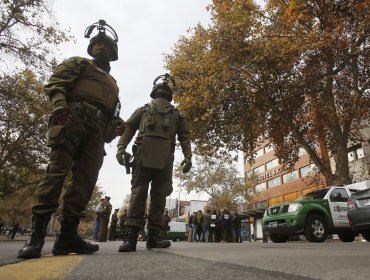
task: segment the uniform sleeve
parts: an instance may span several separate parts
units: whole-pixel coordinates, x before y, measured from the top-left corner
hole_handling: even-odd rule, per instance
[[[44,91],[48,96],[54,102],[53,98],[55,95],[61,98],[63,96],[67,96],[70,90],[74,85],[76,81],[80,75],[82,69],[87,62],[87,59],[80,57],[72,57],[67,59],[60,64],[56,67],[53,73],[50,77],[48,83],[44,87]]]
[[[190,159],[191,159],[192,155],[191,151],[190,132],[186,124],[185,116],[184,114],[180,112],[179,114],[178,123],[177,136],[178,134],[178,140],[180,143],[181,148],[185,158]]]
[[[136,109],[135,111],[126,122],[126,128],[119,140],[117,146],[124,146],[125,150],[128,145],[134,136],[135,136],[136,132],[139,128],[143,111],[143,107]]]

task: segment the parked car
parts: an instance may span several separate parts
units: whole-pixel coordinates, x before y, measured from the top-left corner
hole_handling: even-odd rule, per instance
[[[308,193],[299,198],[295,201],[274,205],[266,209],[262,222],[262,226],[273,242],[279,243],[286,242],[293,235],[299,235],[303,234],[308,241],[313,242],[324,242],[329,234],[338,234],[339,239],[344,242],[350,242],[354,241],[356,234],[350,227],[347,215],[347,202],[350,196],[356,192],[370,187],[370,180],[345,186],[333,186],[316,190]]]
[[[169,230],[167,233],[167,239],[176,242],[178,242],[186,239],[186,234],[187,230],[186,228],[187,224],[184,222],[172,222],[172,220],[169,224]]]
[[[370,188],[365,190],[357,192],[351,196],[348,202],[348,217],[351,228],[356,232],[360,233],[370,243]]]

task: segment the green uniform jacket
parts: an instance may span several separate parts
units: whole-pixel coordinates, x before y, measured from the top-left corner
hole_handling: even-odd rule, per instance
[[[184,114],[178,111],[178,109],[174,108],[169,101],[163,98],[157,98],[151,101],[154,105],[163,108],[168,108],[173,107],[176,113],[175,121],[177,123],[174,125],[175,129],[174,133],[172,133],[170,141],[171,141],[174,148],[176,141],[175,137],[177,134],[177,138],[180,143],[183,153],[185,158],[191,159],[192,153],[191,155],[190,133],[186,125],[185,118]],[[134,136],[136,132],[142,124],[142,120],[145,109],[147,105],[146,105],[135,110],[135,111],[126,122],[126,127],[125,131],[119,139],[118,146],[122,145],[126,148]],[[146,133],[141,133],[141,129],[135,141],[135,144],[141,144],[143,137]]]
[[[118,95],[119,89],[114,78],[108,73],[96,65],[93,60],[75,56],[65,60],[55,68],[54,72],[51,76],[47,85],[45,85],[44,90],[54,104],[61,100],[66,100],[81,99],[92,104],[97,104],[101,105],[109,117],[113,115],[115,107],[118,101]]]

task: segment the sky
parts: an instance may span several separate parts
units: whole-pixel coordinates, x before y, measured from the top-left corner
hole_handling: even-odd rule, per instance
[[[75,37],[77,43],[71,42],[60,45],[60,62],[68,57],[75,56],[89,57],[86,51],[89,41],[84,35],[85,28],[103,18],[118,33],[118,60],[111,63],[111,75],[115,78],[120,89],[119,95],[122,106],[120,115],[125,121],[136,109],[151,101],[150,95],[153,81],[157,76],[165,73],[164,64],[164,54],[169,54],[180,37],[189,35],[187,31],[199,23],[207,27],[211,22],[211,15],[206,9],[212,0],[109,0],[102,1],[89,0],[54,0],[54,11],[56,19],[60,24],[62,29],[70,29],[70,34]],[[121,207],[123,201],[130,192],[130,183],[131,175],[127,175],[123,166],[118,165],[115,157],[118,137],[111,143],[106,145],[105,149],[107,154],[99,174],[98,181],[106,195],[110,196],[113,209]],[[206,196],[193,193],[189,194],[181,190],[179,199],[206,199]],[[176,151],[175,158],[175,165],[182,161],[182,154]],[[175,184],[171,198],[178,198],[179,192]],[[90,37],[97,34],[96,28]],[[239,162],[238,170],[243,165]],[[127,151],[130,151],[131,144]]]

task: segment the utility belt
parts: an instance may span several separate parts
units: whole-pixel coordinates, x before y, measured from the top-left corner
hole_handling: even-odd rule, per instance
[[[132,146],[132,150],[133,156],[138,156],[140,154],[141,148],[141,141],[136,141],[134,145]],[[171,143],[170,153],[174,153],[176,148],[176,144],[175,143]]]
[[[106,111],[102,106],[97,106],[93,105],[88,102],[81,100],[74,100],[68,103],[71,107],[74,110],[84,118],[93,119],[97,119],[102,120],[107,123],[110,119],[109,115]]]

